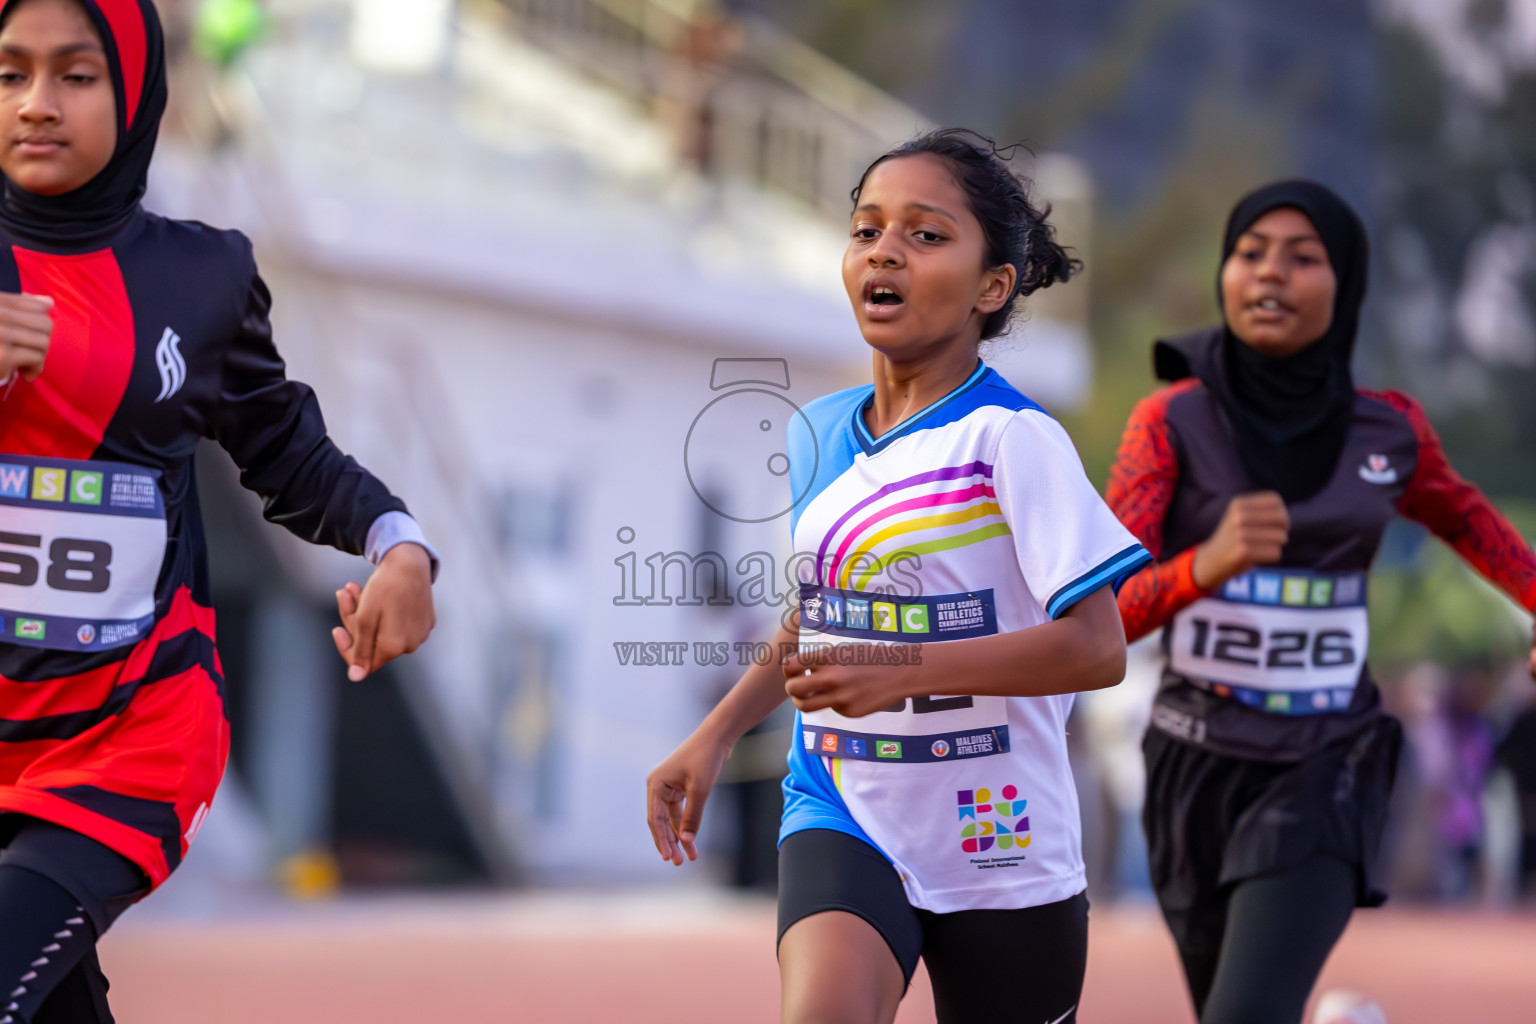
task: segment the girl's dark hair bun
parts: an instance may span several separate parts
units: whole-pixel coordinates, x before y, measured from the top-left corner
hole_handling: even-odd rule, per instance
[[[967,195],[970,208],[982,226],[988,247],[988,266],[1014,265],[1016,272],[1016,288],[1008,302],[984,321],[980,338],[987,340],[1005,333],[1015,309],[1015,300],[1058,282],[1063,282],[1082,270],[1083,263],[1055,241],[1055,229],[1048,221],[1050,205],[1036,206],[1029,194],[1033,183],[1011,169],[1006,160],[1018,146],[999,148],[993,139],[965,128],[938,128],[922,134],[886,152],[870,164],[851,193],[855,207],[869,174],[880,164],[891,159],[926,154],[943,158],[952,168],[956,181]]]

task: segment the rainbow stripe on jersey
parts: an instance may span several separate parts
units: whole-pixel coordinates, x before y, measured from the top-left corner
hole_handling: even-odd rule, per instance
[[[883,486],[842,514],[822,538],[816,555],[823,584],[846,589],[862,589],[896,557],[919,557],[975,544],[1011,533],[996,499],[991,464],[977,462],[919,473]]]

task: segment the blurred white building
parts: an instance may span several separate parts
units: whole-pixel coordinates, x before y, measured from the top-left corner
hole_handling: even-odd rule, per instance
[[[780,441],[797,404],[867,378],[868,356],[839,283],[848,191],[870,157],[924,126],[921,117],[762,23],[727,21],[682,0],[273,0],[268,36],[224,76],[184,68],[172,89],[209,89],[208,106],[181,96],[156,165],[150,204],[161,211],[247,231],[275,297],[274,322],[292,374],[316,386],[336,439],[404,496],[442,554],[437,633],[410,662],[410,696],[454,785],[502,865],[534,879],[647,877],[662,871],[643,824],[643,779],[741,670],[733,647],[726,666],[708,665],[716,645],[767,638],[783,605],[754,604],[753,579],[771,567],[770,598],[787,593],[789,496]],[[1078,284],[1038,306],[1016,340],[998,348],[999,367],[1048,408],[1080,402],[1092,376],[1083,332],[1087,290]],[[285,572],[320,600],[361,569],[355,560],[307,547],[272,529]],[[1071,241],[1087,238],[1088,188],[1075,164],[1043,156],[1036,172]],[[661,650],[632,644],[684,643],[683,665],[636,665]],[[723,568],[722,603],[709,602],[712,573]]]

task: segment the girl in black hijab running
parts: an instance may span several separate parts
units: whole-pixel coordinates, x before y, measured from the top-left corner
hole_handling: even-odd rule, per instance
[[[1359,219],[1342,199],[1313,181],[1285,181],[1249,193],[1232,211],[1225,234],[1218,291],[1224,325],[1157,344],[1153,362],[1168,385],[1141,402],[1131,414],[1109,484],[1108,503],[1155,557],[1118,595],[1128,639],[1162,628],[1166,666],[1145,745],[1149,781],[1145,814],[1154,888],[1175,939],[1201,1024],[1299,1024],[1311,988],[1355,907],[1378,905],[1384,898],[1377,858],[1402,731],[1384,712],[1367,665],[1366,578],[1383,531],[1395,514],[1421,521],[1524,608],[1536,609],[1536,555],[1479,491],[1453,471],[1419,404],[1403,393],[1357,390],[1349,368],[1367,276],[1368,241]]]
[[[271,336],[268,293],[243,234],[155,216],[140,205],[166,97],[163,37],[150,0],[0,0],[0,604],[0,1024],[98,1024],[112,1021],[94,943],[124,909],[164,882],[199,834],[226,764],[230,740],[192,456],[202,437],[217,439],[240,467],[242,483],[263,497],[266,516],[306,539],[368,556],[378,567],[364,588],[352,583],[336,595],[342,623],[333,635],[355,681],[424,640],[433,623],[430,550],[402,502],[330,441],[313,391],[287,378]]]

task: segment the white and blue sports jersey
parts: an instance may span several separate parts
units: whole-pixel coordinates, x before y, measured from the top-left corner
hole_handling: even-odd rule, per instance
[[[983,363],[961,386],[876,440],[863,420],[874,386],[844,390],[811,402],[791,424],[789,442],[793,494],[802,495],[791,515],[800,571],[800,645],[867,643],[882,645],[945,642],[1025,629],[1058,617],[1075,602],[1105,585],[1116,585],[1151,559],[1095,492],[1066,433],[1053,419]],[[1067,755],[1065,728],[1073,697],[920,697],[858,719],[826,711],[797,714],[780,839],[809,827],[838,830],[868,841],[896,866],[912,905],[937,912],[1028,907],[1066,899],[1085,888],[1079,811]]]

